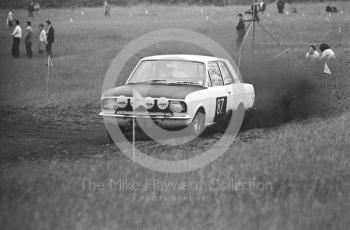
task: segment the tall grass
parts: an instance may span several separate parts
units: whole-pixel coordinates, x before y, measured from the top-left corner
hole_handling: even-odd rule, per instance
[[[349,224],[349,175],[350,163],[348,154],[350,133],[349,113],[328,120],[316,119],[306,123],[287,125],[269,134],[248,143],[237,140],[222,158],[198,171],[182,174],[171,174],[157,173],[144,169],[124,158],[117,157],[104,157],[66,161],[57,159],[46,160],[24,161],[2,165],[0,171],[1,190],[0,225],[4,229],[91,229],[266,229],[304,229],[313,230],[346,229]],[[154,179],[159,183],[176,184],[192,182],[197,183],[203,182],[200,187],[191,186],[184,190],[174,186],[153,189],[151,184]],[[231,181],[238,183],[250,182],[264,184],[264,188],[246,189],[224,186]],[[139,185],[135,188],[119,187],[117,184],[110,185],[111,179],[115,184],[118,180]],[[178,150],[164,152],[162,147],[155,146],[152,154],[176,154]],[[103,187],[96,187],[98,183],[102,183]],[[220,183],[222,189],[216,189]],[[117,150],[116,156],[120,154]]]

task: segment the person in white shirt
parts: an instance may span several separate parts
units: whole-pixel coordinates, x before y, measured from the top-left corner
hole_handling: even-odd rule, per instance
[[[310,60],[312,60],[319,59],[320,55],[318,52],[317,50],[316,52],[316,47],[314,45],[310,45],[308,49],[308,51],[305,57]]]
[[[324,43],[322,44],[321,44],[319,48],[321,52],[320,60],[321,59],[327,59],[327,60],[331,59],[335,59],[336,57],[335,53],[334,52],[330,47],[330,46]]]
[[[21,37],[22,37],[22,29],[21,29],[19,20],[15,20],[15,28],[12,34],[10,35],[13,37],[12,52],[12,56],[16,58],[20,56],[19,46]]]
[[[46,30],[45,32],[44,26],[45,25],[41,24],[39,26],[39,54],[44,54],[44,53],[46,46],[47,39],[46,34]]]

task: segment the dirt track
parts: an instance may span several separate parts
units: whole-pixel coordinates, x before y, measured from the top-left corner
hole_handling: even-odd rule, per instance
[[[0,109],[1,144],[2,148],[0,160],[1,163],[23,159],[44,159],[61,158],[68,159],[86,157],[101,157],[116,148],[107,144],[108,142],[105,132],[103,121],[98,115],[98,110],[94,108],[84,108],[80,110],[75,109],[59,110],[53,108],[37,109],[32,109],[20,107],[4,107]]]
[[[93,158],[123,157],[114,144],[110,144],[106,134],[106,130],[102,118],[98,116],[99,108],[94,107],[74,108],[59,110],[56,108],[49,108],[37,109],[22,107],[13,107],[8,106],[0,108],[0,122],[1,132],[0,143],[2,147],[0,158],[0,163],[15,162],[19,160],[35,160],[70,159]],[[210,134],[196,142],[182,147],[188,152],[192,152],[200,146],[209,145],[220,137],[220,133],[211,130]],[[137,141],[136,145],[144,149],[149,149],[152,153],[156,147],[161,151],[164,147],[158,146],[154,141],[146,140]],[[257,138],[262,135],[262,130],[246,131],[240,134],[240,139],[244,141]]]

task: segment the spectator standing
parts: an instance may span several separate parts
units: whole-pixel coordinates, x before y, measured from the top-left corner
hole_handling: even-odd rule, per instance
[[[341,98],[341,94],[339,90],[339,84],[338,79],[339,75],[337,72],[338,70],[336,60],[335,62],[336,57],[335,53],[328,44],[322,43],[319,48],[321,52],[321,54],[320,59],[325,62],[324,70],[323,72],[333,78],[334,80],[336,95],[337,99],[340,100]],[[328,98],[327,79],[328,78],[325,78],[326,84],[325,82],[326,88],[326,102]]]
[[[330,47],[330,46],[324,43],[320,45],[320,47],[321,55],[319,59],[324,60],[325,60],[325,65],[324,72],[332,76],[334,75],[331,70],[331,69],[333,70],[337,69],[335,61],[334,61],[336,57],[335,53]]]
[[[336,57],[335,53],[330,47],[330,46],[324,43],[322,44],[321,44],[319,48],[321,52],[321,56],[320,59],[327,59],[327,60],[331,59],[335,59]]]
[[[32,51],[33,34],[32,30],[31,23],[32,22],[28,21],[26,23],[25,42],[24,40],[25,43],[26,51],[28,57],[31,58],[33,56]]]
[[[106,16],[110,17],[110,5],[107,0],[105,1],[104,2],[104,7],[105,13],[105,17],[108,17]]]
[[[259,4],[259,11],[263,13],[265,12],[267,7],[266,8],[266,3],[262,0],[261,0]]]
[[[47,26],[46,43],[46,52],[47,54],[51,59],[52,55],[52,45],[54,42],[54,27],[53,29],[52,24],[50,20],[47,20],[46,22]]]
[[[14,22],[13,12],[14,11],[10,10],[7,17],[6,22],[8,27],[11,28],[12,27]]]
[[[28,16],[29,18],[33,18],[34,16],[34,3],[35,2],[31,1],[28,6],[27,10],[28,12]]]
[[[20,56],[20,52],[19,48],[20,40],[22,36],[22,29],[21,29],[19,20],[14,20],[15,27],[14,30],[11,35],[13,38],[12,51],[12,55],[13,57],[18,58]]]
[[[47,40],[46,36],[46,32],[44,28],[44,26],[45,25],[41,24],[39,26],[39,54],[43,54],[46,48],[46,44]]]
[[[34,7],[34,11],[37,16],[40,12],[40,3],[36,1],[35,0]]]
[[[278,0],[277,3],[277,7],[279,14],[283,14],[284,12],[285,3],[284,0]]]
[[[243,18],[243,16],[240,12],[238,15],[238,23],[236,27],[237,35],[237,49],[240,48],[241,45],[244,39],[246,32],[245,24]]]
[[[305,57],[310,60],[312,60],[319,59],[320,57],[320,55],[318,51],[316,51],[316,47],[314,45],[310,45],[308,49],[308,51]]]

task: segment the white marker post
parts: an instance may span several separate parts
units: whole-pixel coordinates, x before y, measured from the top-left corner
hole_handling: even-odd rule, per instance
[[[342,28],[343,27],[339,26],[338,31],[338,41],[340,48],[342,45],[341,46],[342,43]]]
[[[327,76],[325,78],[325,104],[328,105],[328,102],[327,104],[328,100],[328,75],[331,77],[332,77],[332,73],[328,65],[327,60],[325,63],[324,69],[324,73],[327,74]]]
[[[46,87],[46,93],[48,99],[49,97],[49,86],[50,72],[50,68],[48,65],[47,72]]]
[[[53,65],[50,55],[48,55],[47,64],[47,73],[46,86],[46,90],[47,98],[49,98],[49,84],[51,69],[49,68],[53,66]]]

